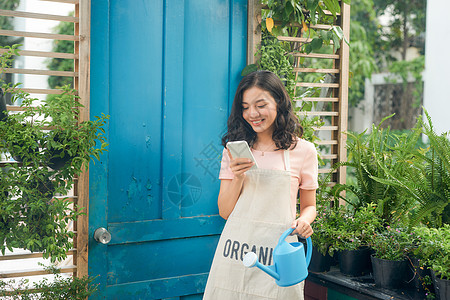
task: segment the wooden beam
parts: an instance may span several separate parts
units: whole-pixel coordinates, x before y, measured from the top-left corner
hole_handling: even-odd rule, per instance
[[[304,43],[308,43],[312,41],[314,39],[310,38],[297,37],[283,36],[277,36],[277,39],[281,41],[295,42]],[[333,45],[333,41],[330,41],[330,44]]]
[[[319,83],[303,82],[299,82],[295,84],[297,85],[295,86],[302,87],[319,87],[324,88],[322,87],[334,88],[338,88],[340,87],[339,83]]]
[[[75,28],[81,38],[75,53],[79,55],[79,59],[75,65],[75,71],[79,72],[79,77],[74,80],[79,93],[80,101],[83,106],[80,111],[79,120],[81,122],[90,120],[90,40],[91,0],[86,0],[77,5],[75,10],[80,15],[75,15],[80,18],[79,28]],[[85,214],[78,217],[76,224],[76,229],[78,233],[76,241],[77,254],[74,261],[77,266],[77,271],[76,276],[81,277],[88,275],[88,252],[89,230],[89,170],[85,170],[79,177],[75,189],[78,196],[78,207],[85,207]]]
[[[71,35],[57,34],[50,33],[30,32],[23,31],[5,30],[0,30],[0,35],[8,36],[25,37],[39,38],[57,40],[63,40],[76,41],[79,39],[78,36]]]
[[[255,55],[258,49],[258,45],[260,44],[261,40],[261,19],[262,21],[261,11],[262,3],[258,0],[248,0],[248,14],[247,21],[248,19],[247,28],[247,33],[248,38],[247,39],[247,65],[256,63],[257,57],[256,59]]]
[[[304,53],[297,52],[293,53],[289,53],[295,57],[315,58],[326,59],[339,59],[340,57],[339,55],[335,54],[329,54],[311,53],[308,54]]]
[[[27,56],[44,57],[53,58],[72,59],[76,59],[78,58],[75,54],[69,53],[47,52],[41,51],[19,50],[18,53],[21,56]],[[6,53],[9,49],[0,49],[0,54]]]
[[[302,98],[294,98],[294,101],[303,101],[320,102],[338,102],[339,100],[339,98],[335,97],[304,97]]]
[[[34,94],[62,94],[63,92],[62,90],[56,89],[47,89],[29,88],[16,88],[13,90],[20,90],[27,93]]]
[[[312,73],[338,73],[340,72],[339,69],[329,69],[311,68],[293,68],[294,73],[295,72]]]
[[[12,260],[17,259],[22,259],[37,258],[41,258],[43,257],[43,253],[39,252],[34,252],[36,253],[29,253],[15,254],[1,255],[0,257],[0,261]],[[76,252],[76,250],[71,250],[67,252],[68,257],[70,255],[74,255]]]
[[[55,76],[76,77],[78,76],[78,72],[64,71],[44,70],[30,69],[9,68],[3,69],[4,74],[5,73],[24,74],[38,75]]]
[[[296,113],[298,114],[296,115],[303,116],[339,116],[339,112],[331,111],[300,111]]]
[[[53,15],[47,14],[35,13],[18,11],[6,10],[0,9],[0,16],[15,17],[32,18],[46,20],[50,20],[68,22],[78,22],[79,20],[78,18],[70,16]]]
[[[349,73],[349,46],[343,39],[341,42],[339,68],[341,70],[339,78],[340,89],[339,90],[339,117],[338,122],[339,129],[337,138],[339,142],[338,149],[338,161],[341,162],[347,161],[347,148],[346,150],[347,137],[346,133],[348,128],[348,95]],[[341,26],[345,38],[350,42],[350,6],[342,1],[341,4]],[[338,183],[342,184],[346,183],[346,167],[342,166],[339,169]]]
[[[34,276],[41,275],[52,274],[52,272],[48,270],[42,269],[29,269],[25,270],[4,271],[0,271],[0,278],[12,278],[17,277]],[[63,273],[71,273],[75,271],[76,270],[76,266],[72,265],[73,266],[66,266],[59,268],[60,272]]]

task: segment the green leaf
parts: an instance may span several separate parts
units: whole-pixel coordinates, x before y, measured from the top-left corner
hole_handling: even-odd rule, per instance
[[[339,39],[340,40],[344,40],[348,45],[349,43],[349,42],[346,38],[343,32],[341,27],[339,26],[334,26],[333,25],[332,30],[336,35]]]
[[[307,54],[311,53],[313,49],[312,50],[311,44],[307,44],[304,46],[304,50],[306,54]]]
[[[293,7],[291,2],[287,1],[289,2],[286,2],[285,9],[285,14],[287,18],[287,21],[289,21],[289,18],[293,11],[294,11],[294,7]]]
[[[316,38],[311,41],[311,46],[312,50],[317,50],[321,48],[323,44],[323,39],[321,38]]]
[[[249,64],[251,65],[247,65],[243,70],[242,69],[241,76],[245,76],[249,74],[258,70],[257,65],[255,64]]]
[[[335,1],[331,0],[323,0],[323,2],[325,5],[326,9],[327,9],[331,12],[334,17],[336,17],[336,13],[340,12],[340,10],[339,5],[337,10],[336,8]]]

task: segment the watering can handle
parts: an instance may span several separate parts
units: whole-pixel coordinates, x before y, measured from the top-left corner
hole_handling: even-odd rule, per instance
[[[278,242],[279,244],[283,242],[294,230],[294,228],[290,228],[286,230],[280,237]]]
[[[309,266],[312,254],[312,244],[311,237],[308,237],[306,240],[307,245],[306,262],[307,266]],[[280,243],[284,241],[294,230],[294,228],[290,228],[286,230],[281,236],[278,243]]]

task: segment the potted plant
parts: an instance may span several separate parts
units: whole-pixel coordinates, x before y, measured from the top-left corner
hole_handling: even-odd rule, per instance
[[[388,226],[373,235],[370,240],[371,246],[374,252],[371,256],[374,280],[376,285],[384,288],[391,289],[399,288],[411,278],[405,278],[405,274],[409,274],[408,267],[407,255],[411,250],[413,246],[413,240],[411,237],[412,234],[407,232],[403,227],[398,225],[399,226]]]
[[[397,187],[379,181],[380,178],[388,178],[388,170],[396,169],[399,174],[403,169],[403,164],[398,164],[414,156],[405,152],[398,152],[391,149],[391,144],[401,143],[401,147],[409,149],[415,147],[417,136],[411,139],[399,140],[395,135],[391,133],[390,129],[381,127],[382,123],[393,115],[383,119],[378,126],[373,125],[370,133],[364,132],[359,134],[347,133],[348,137],[347,147],[348,161],[339,163],[334,166],[334,170],[342,166],[347,166],[350,174],[348,183],[342,184],[336,184],[333,188],[332,192],[336,200],[343,200],[349,204],[356,210],[371,203],[376,204],[376,210],[378,215],[382,220],[384,226],[395,223],[407,218],[415,203],[413,199],[409,199],[401,198]],[[350,181],[351,177],[356,180]],[[398,157],[403,154],[405,157]],[[345,190],[345,196],[342,195]]]
[[[12,164],[7,170],[3,169],[1,173],[2,182],[7,182],[8,197],[0,197],[3,220],[8,220],[8,225],[0,227],[0,250],[4,254],[6,249],[21,248],[43,252],[43,257],[55,261],[66,257],[66,252],[72,248],[73,233],[68,228],[68,223],[75,220],[82,210],[75,205],[69,197],[54,197],[55,194],[67,195],[74,184],[74,177],[80,174],[92,158],[97,158],[107,147],[103,128],[109,116],[103,115],[92,120],[79,122],[80,105],[76,91],[66,87],[61,88],[61,94],[41,102],[20,89],[18,84],[2,84],[2,89],[11,94],[13,103],[20,99],[22,113],[10,113],[0,124],[0,149],[9,150],[4,155],[17,157],[22,163]],[[0,57],[1,70],[11,64],[13,54],[17,54],[16,48],[12,47]],[[61,158],[63,162],[56,162]]]
[[[414,251],[415,256],[419,259],[422,268],[428,268],[432,271],[434,286],[435,286],[436,294],[440,296],[440,299],[450,299],[450,224],[445,224],[439,228],[430,228],[423,226],[414,228],[415,233],[417,236],[418,244]]]
[[[313,249],[311,261],[309,268],[310,271],[317,272],[322,272],[329,271],[332,263],[332,257],[329,253],[329,247],[332,242],[332,235],[330,234],[333,230],[331,223],[329,219],[332,214],[332,210],[329,205],[331,203],[322,203],[318,202],[316,206],[317,211],[317,215],[312,226],[314,232],[311,238],[313,246]]]
[[[387,166],[382,166],[384,174],[383,178],[375,175],[372,178],[381,184],[392,187],[401,192],[401,198],[405,201],[414,201],[415,208],[411,211],[409,222],[409,229],[417,225],[421,222],[426,223],[434,227],[440,227],[444,223],[450,223],[450,207],[449,203],[450,187],[450,141],[448,136],[448,132],[440,135],[435,133],[431,119],[427,111],[425,109],[426,121],[420,118],[417,125],[412,131],[412,135],[419,136],[422,132],[427,136],[430,146],[426,149],[407,148],[403,146],[406,143],[402,143],[390,148],[397,153],[404,153],[401,160],[398,161],[399,168],[391,168]]]
[[[329,219],[329,225],[331,230],[330,235],[333,240],[330,246],[330,252],[339,251],[339,263],[340,271],[344,274],[354,276],[360,276],[366,273],[370,270],[370,258],[369,241],[380,225],[380,220],[376,214],[376,207],[373,203],[366,206],[362,207],[357,210],[351,210],[346,207],[341,207],[333,211],[332,215]]]

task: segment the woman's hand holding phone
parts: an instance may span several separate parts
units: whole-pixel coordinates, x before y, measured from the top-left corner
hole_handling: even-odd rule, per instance
[[[248,171],[255,164],[251,159],[247,158],[234,158],[231,154],[229,149],[227,147],[228,154],[230,158],[230,168],[234,175],[239,178],[244,176],[246,171]]]

